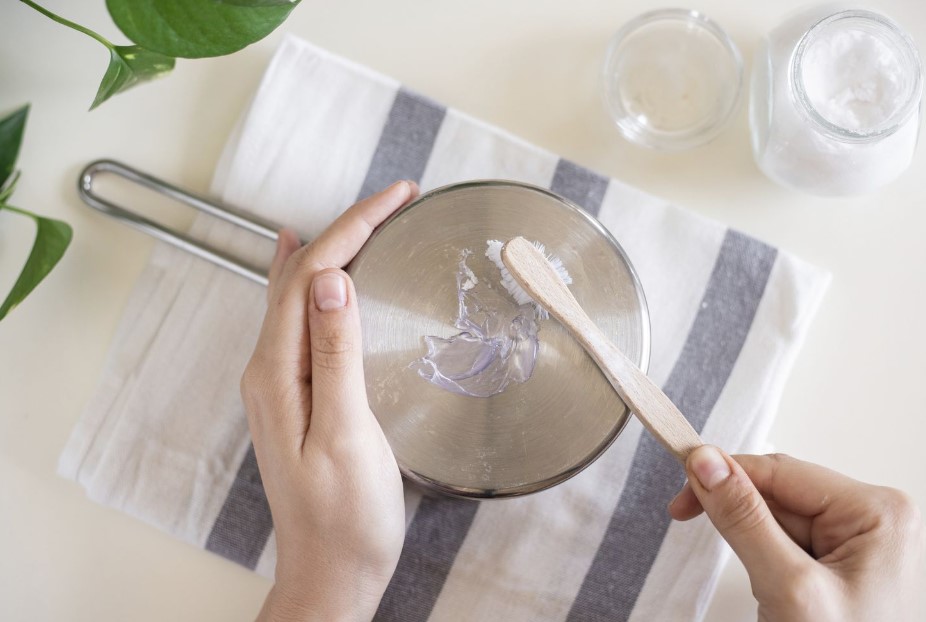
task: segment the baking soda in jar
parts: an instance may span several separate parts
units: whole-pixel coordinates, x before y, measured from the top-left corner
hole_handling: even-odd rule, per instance
[[[868,193],[896,179],[910,166],[919,133],[922,82],[920,60],[913,40],[888,18],[867,10],[835,11],[829,6],[798,14],[771,31],[764,39],[757,54],[752,80],[749,112],[753,153],[758,166],[768,177],[782,185],[820,195],[848,195]]]

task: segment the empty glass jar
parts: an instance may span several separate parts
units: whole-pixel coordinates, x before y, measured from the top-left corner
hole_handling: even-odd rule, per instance
[[[768,33],[757,52],[752,81],[749,112],[753,153],[759,168],[770,178],[783,185],[821,195],[849,195],[869,192],[897,178],[911,163],[919,132],[922,82],[920,60],[913,40],[888,18],[867,10],[839,10],[830,5],[798,13]]]

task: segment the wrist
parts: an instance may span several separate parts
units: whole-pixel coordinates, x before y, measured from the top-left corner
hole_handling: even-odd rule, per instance
[[[296,577],[280,576],[268,595],[258,620],[265,622],[361,622],[372,620],[388,581],[357,573],[335,579],[315,576]]]

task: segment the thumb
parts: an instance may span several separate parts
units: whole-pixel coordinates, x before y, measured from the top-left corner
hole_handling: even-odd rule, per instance
[[[745,566],[756,594],[780,584],[782,577],[790,576],[802,564],[810,560],[805,552],[797,546],[776,522],[763,498],[740,465],[724,452],[710,445],[703,445],[690,453],[686,466],[691,487],[711,521]]]
[[[312,424],[327,425],[339,425],[350,422],[358,415],[368,410],[363,369],[360,320],[355,291],[352,281],[346,273],[337,269],[328,269],[315,274],[312,283],[309,304],[309,324],[312,396]]]

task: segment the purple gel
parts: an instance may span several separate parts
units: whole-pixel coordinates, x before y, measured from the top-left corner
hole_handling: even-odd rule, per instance
[[[503,290],[480,281],[467,265],[467,260],[474,254],[469,250],[463,250],[456,275],[458,303],[458,313],[454,324],[461,332],[448,338],[424,336],[428,351],[425,356],[413,362],[411,366],[423,378],[435,385],[453,393],[475,397],[488,397],[503,392],[511,382],[522,383],[529,379],[533,371],[538,351],[539,312],[533,303],[517,306]]]

